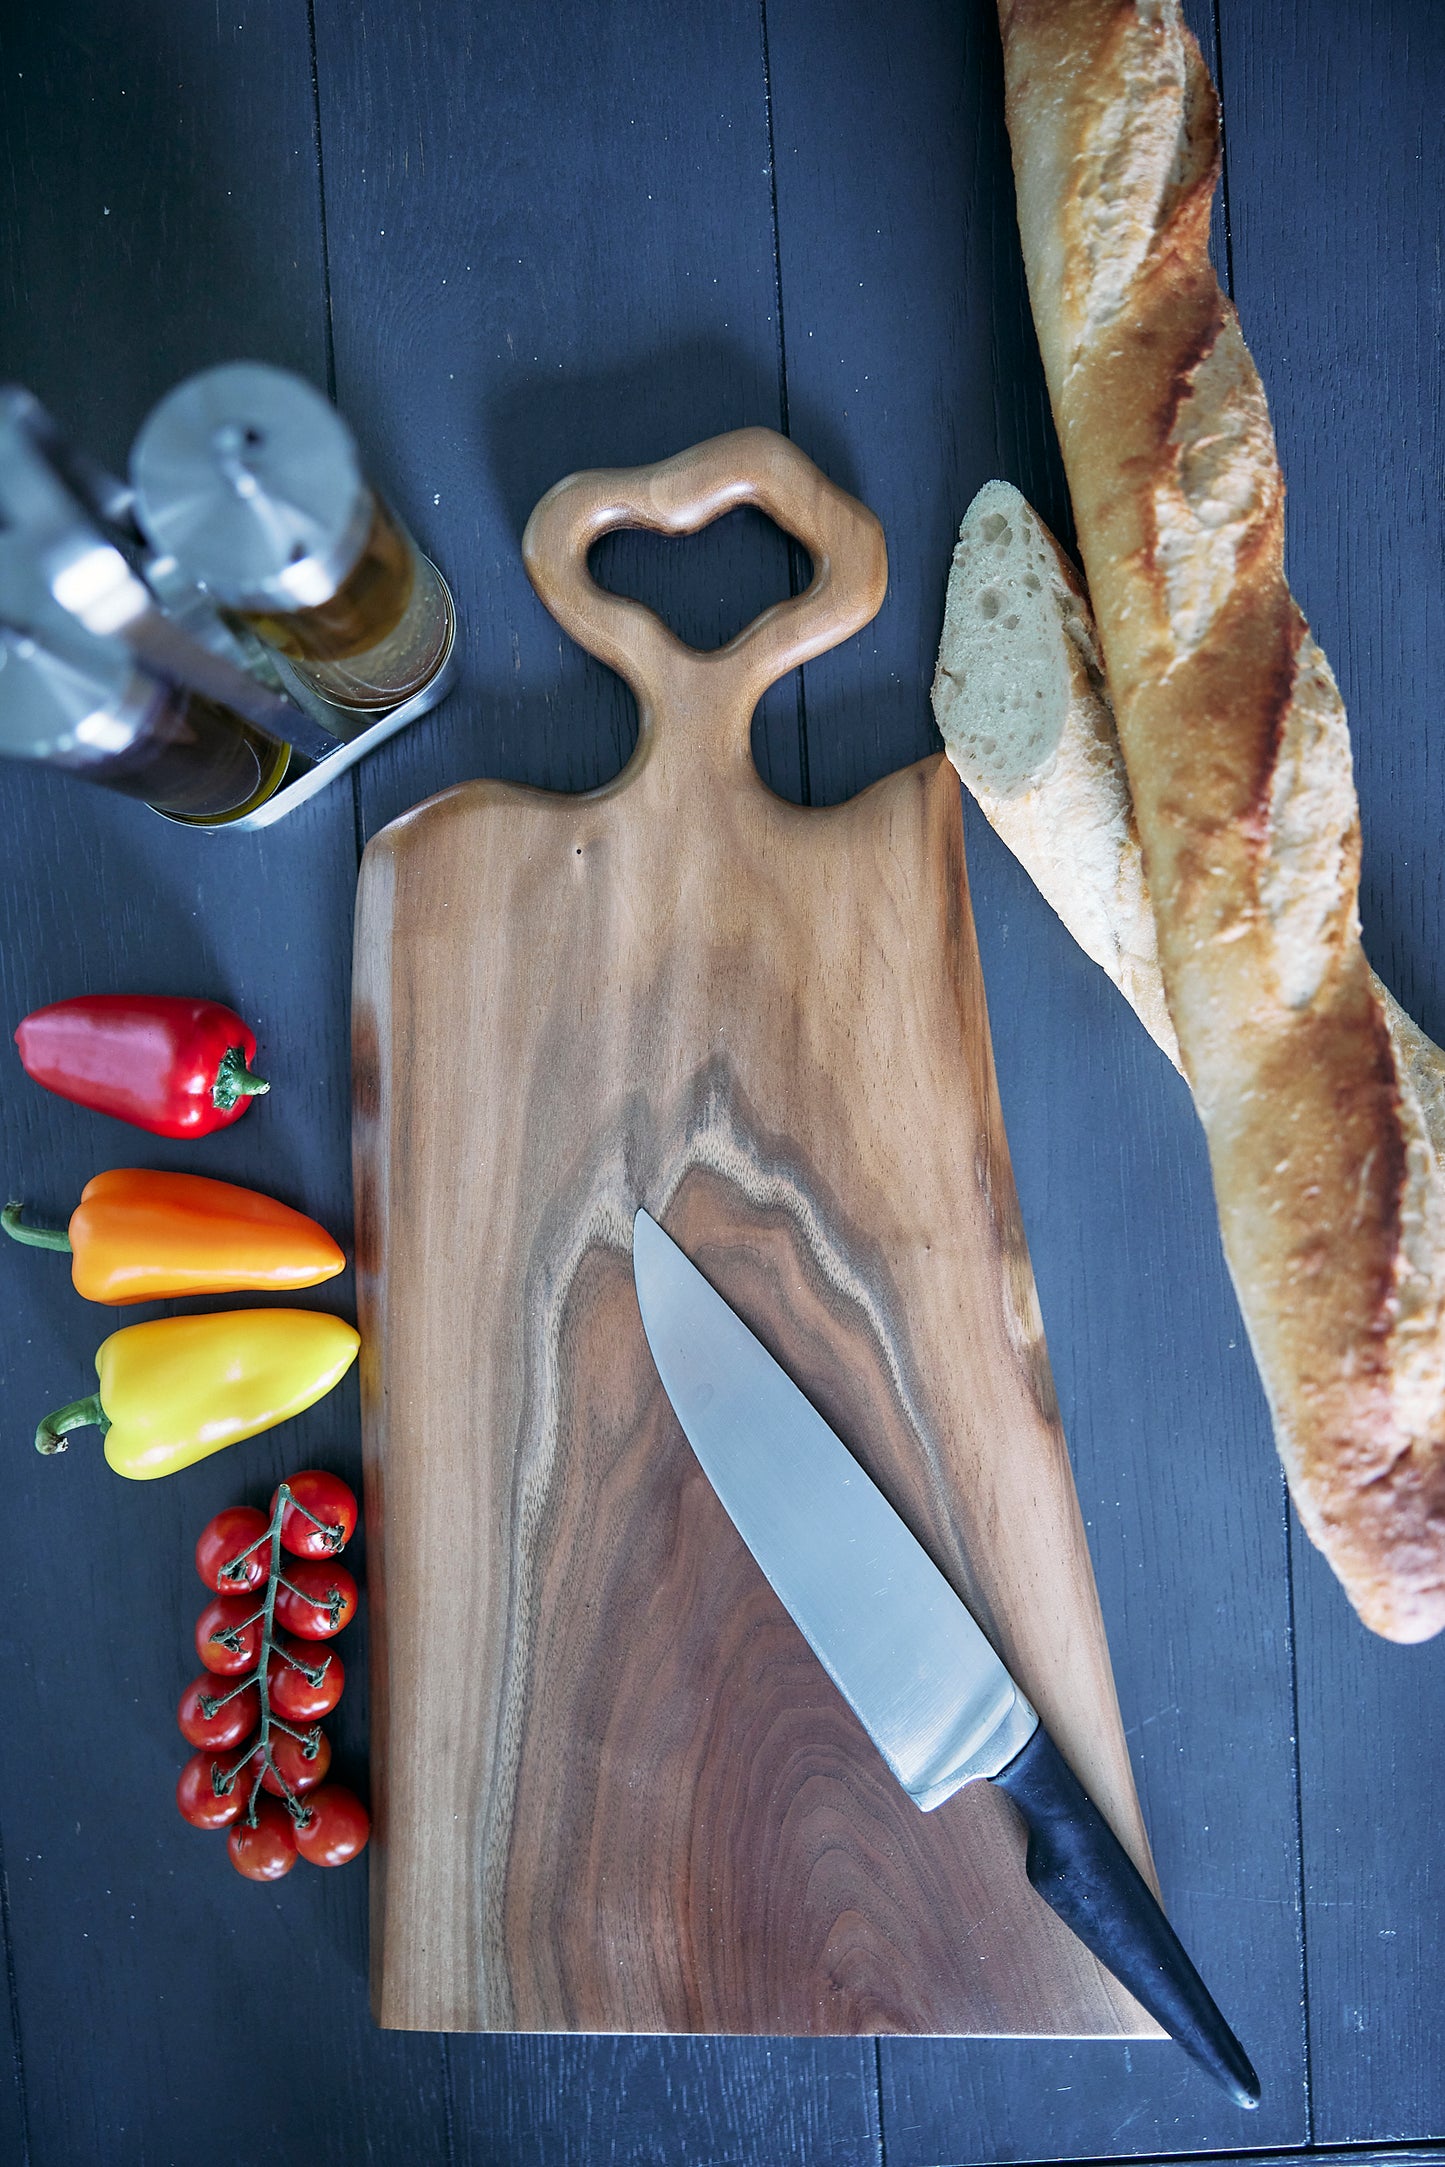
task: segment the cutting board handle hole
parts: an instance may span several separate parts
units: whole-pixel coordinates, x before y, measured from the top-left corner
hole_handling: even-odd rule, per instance
[[[645,605],[690,649],[709,653],[728,644],[768,607],[802,593],[813,579],[813,564],[805,548],[763,512],[745,506],[729,512],[697,532],[673,537],[637,528],[615,530],[602,536],[589,550],[588,567],[601,590]]]

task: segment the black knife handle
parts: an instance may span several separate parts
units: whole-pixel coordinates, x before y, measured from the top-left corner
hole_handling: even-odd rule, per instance
[[[1024,1748],[991,1780],[1011,1796],[1028,1826],[1026,1869],[1030,1884],[1074,1933],[1179,2044],[1245,2108],[1257,2107],[1261,2093],[1256,2073],[1139,1872],[1040,1724]]]

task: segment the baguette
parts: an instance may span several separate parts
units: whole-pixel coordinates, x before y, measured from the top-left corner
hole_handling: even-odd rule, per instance
[[[1208,217],[1220,159],[1215,90],[1174,0],[1000,0],[1007,112],[1029,289],[1107,671],[1153,917],[1166,1004],[1207,1140],[1226,1257],[1260,1369],[1296,1508],[1366,1624],[1393,1640],[1419,1641],[1445,1626],[1445,1214],[1420,1096],[1407,1086],[1358,936],[1359,829],[1344,711],[1335,682],[1283,579],[1283,488],[1260,380],[1208,261]]]
[[[985,483],[965,513],[952,559],[932,701],[948,756],[980,808],[1085,952],[1107,972],[1176,1070],[1183,1065],[1164,993],[1152,904],[1144,874],[1132,801],[1091,609],[1073,563],[1020,492],[1004,481]],[[1437,1167],[1432,1180],[1445,1183],[1445,1053],[1419,1028],[1372,972],[1402,1090],[1414,1093]]]

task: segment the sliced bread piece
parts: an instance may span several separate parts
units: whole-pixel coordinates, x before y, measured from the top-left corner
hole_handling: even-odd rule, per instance
[[[1137,829],[1094,624],[1078,575],[1044,523],[1011,484],[993,480],[982,487],[965,514],[952,560],[933,697],[934,712],[950,759],[988,819],[1083,948],[1123,992],[1163,1051],[1178,1066],[1178,1048],[1164,993]]]

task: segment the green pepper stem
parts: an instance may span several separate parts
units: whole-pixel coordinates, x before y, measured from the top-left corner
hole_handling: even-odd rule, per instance
[[[247,1065],[247,1057],[243,1046],[237,1045],[228,1049],[222,1058],[212,1092],[213,1101],[219,1110],[230,1112],[239,1100],[269,1093],[270,1083],[251,1072]]]
[[[62,1230],[27,1227],[20,1221],[24,1206],[20,1200],[12,1200],[0,1212],[0,1228],[13,1239],[22,1244],[70,1254],[72,1247],[68,1234]]]
[[[66,1451],[65,1435],[72,1429],[92,1425],[98,1426],[104,1433],[111,1425],[97,1393],[55,1410],[38,1425],[35,1435],[35,1449],[46,1456]]]

